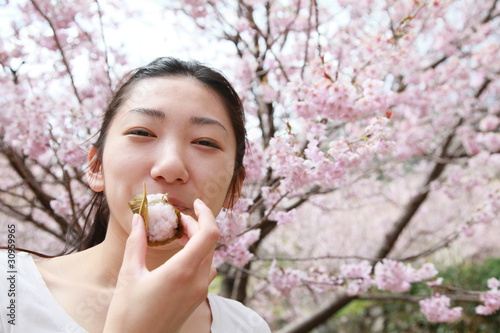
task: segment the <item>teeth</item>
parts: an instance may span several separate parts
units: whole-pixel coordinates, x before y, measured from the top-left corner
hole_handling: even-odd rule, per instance
[[[168,197],[168,194],[146,194],[146,186],[143,182],[143,194],[137,195],[128,202],[129,206],[133,213],[140,214],[143,218],[145,223],[148,241],[148,246],[158,246],[167,244],[176,239],[182,237],[183,232],[183,228],[180,222],[180,212],[173,206]],[[151,210],[151,214],[148,214],[148,205]],[[150,216],[152,220],[148,220]]]

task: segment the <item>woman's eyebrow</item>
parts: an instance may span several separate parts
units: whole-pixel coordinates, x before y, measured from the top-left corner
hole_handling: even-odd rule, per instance
[[[155,109],[147,108],[133,108],[128,111],[128,113],[139,113],[147,116],[152,118],[156,118],[161,120],[165,119],[165,114],[161,111]]]
[[[165,113],[156,109],[148,108],[133,108],[128,111],[127,114],[133,113],[137,113],[161,120],[167,119]],[[215,119],[210,117],[200,116],[192,116],[189,120],[191,124],[198,125],[215,125],[220,126],[227,134],[227,130],[223,124],[219,121]]]
[[[209,117],[198,116],[194,116],[190,118],[190,122],[193,124],[198,125],[217,125],[221,127],[227,134],[227,130],[221,122],[213,118]]]

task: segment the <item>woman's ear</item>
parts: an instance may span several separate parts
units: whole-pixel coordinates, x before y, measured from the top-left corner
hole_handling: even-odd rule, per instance
[[[240,173],[235,181],[236,183],[234,187],[231,185],[230,189],[227,194],[225,200],[223,204],[223,208],[227,209],[231,209],[235,205],[239,198],[241,193],[241,191],[243,184],[244,178],[243,173]]]
[[[93,145],[89,151],[88,158],[88,162],[89,164],[86,172],[86,176],[88,184],[91,189],[96,192],[102,192],[104,189],[104,177],[102,173],[102,166],[101,162],[96,160],[96,156],[97,150]]]

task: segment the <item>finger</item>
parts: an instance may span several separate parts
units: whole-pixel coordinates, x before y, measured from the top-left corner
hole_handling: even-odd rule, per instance
[[[171,259],[182,261],[180,264],[186,267],[199,267],[206,258],[208,258],[210,266],[211,264],[214,249],[220,236],[220,232],[212,212],[201,200],[197,199],[194,204],[195,212],[198,218],[197,224],[192,218],[186,216],[183,220],[187,225],[187,231],[190,235],[190,238],[187,242],[183,250],[178,253]],[[195,225],[197,225],[197,231]]]
[[[196,199],[193,204],[193,206],[195,213],[198,218],[198,223],[200,223],[200,225],[204,225],[208,226],[210,223],[208,222],[215,222],[215,218],[210,208],[200,199]],[[200,220],[202,216],[206,217],[207,218],[202,221],[200,221]]]
[[[122,270],[129,273],[142,271],[145,267],[145,260],[147,248],[147,239],[145,225],[144,221],[141,215],[138,214],[134,214],[132,220],[132,225],[131,232],[127,240],[126,245],[122,266]]]
[[[191,238],[202,228],[207,232],[216,234],[216,236],[220,237],[220,232],[214,216],[211,210],[200,199],[196,199],[194,205],[195,212],[199,220],[197,221],[189,215],[181,214],[181,221],[183,225],[185,234],[190,238]]]
[[[199,231],[199,223],[195,219],[188,215],[181,214],[181,222],[184,228],[184,234],[182,238],[177,240],[180,243],[185,246],[191,237]],[[214,280],[217,275],[217,271],[213,263],[214,248],[213,247],[209,253],[206,256],[202,263],[201,262],[200,268],[208,277],[208,283],[210,283]]]
[[[183,229],[183,233],[181,237],[175,240],[178,243],[184,246],[185,246],[191,237],[199,230],[198,223],[191,216],[181,213],[181,218],[180,223],[182,223]]]
[[[197,225],[198,229],[191,237],[192,241],[196,239],[196,243],[193,244],[193,247],[198,244],[200,253],[208,253],[213,250],[217,242],[220,237],[220,231],[217,224],[214,216],[210,208],[206,206],[202,200],[196,199],[194,203],[194,209],[198,219]]]
[[[199,229],[199,225],[197,221],[189,215],[181,214],[181,221],[183,225],[185,234],[186,234],[188,238],[191,238]]]
[[[220,232],[214,216],[212,210],[207,206],[205,204],[201,199],[196,199],[194,203],[194,208],[196,216],[197,214],[199,228],[204,230],[212,234],[217,237],[217,241],[220,236]]]

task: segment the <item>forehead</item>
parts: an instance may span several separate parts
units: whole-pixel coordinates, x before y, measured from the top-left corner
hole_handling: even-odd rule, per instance
[[[131,87],[124,102],[118,111],[118,117],[120,117],[129,110],[135,107],[144,107],[161,110],[162,112],[201,115],[209,115],[218,119],[228,125],[230,130],[234,130],[230,119],[229,112],[223,98],[213,89],[194,78],[186,77],[168,76],[170,77],[150,78],[142,79]]]
[[[156,102],[161,102],[176,101],[184,99],[189,101],[204,102],[208,101],[215,102],[225,109],[224,104],[218,94],[208,86],[193,78],[181,76],[170,76],[166,77],[159,77],[142,79],[132,86],[129,92],[125,104],[148,104]]]

